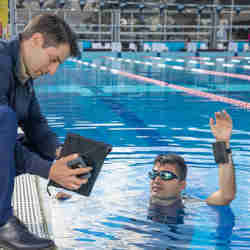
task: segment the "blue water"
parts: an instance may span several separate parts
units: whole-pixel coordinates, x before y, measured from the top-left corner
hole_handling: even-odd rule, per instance
[[[183,57],[184,62],[154,60],[139,56],[131,61],[105,59],[101,55],[93,58],[89,55],[81,60],[95,65],[86,65],[68,60],[53,77],[44,77],[36,81],[35,86],[42,110],[48,119],[49,124],[63,142],[67,132],[74,132],[93,139],[104,141],[113,145],[113,150],[106,160],[91,197],[86,198],[75,195],[71,200],[53,203],[53,211],[55,219],[55,239],[60,249],[194,249],[250,249],[250,229],[249,225],[250,193],[248,186],[250,181],[250,140],[249,111],[237,106],[192,95],[167,87],[163,87],[128,78],[107,70],[100,70],[101,66],[115,69],[191,88],[248,102],[250,100],[249,81],[226,77],[200,74],[190,71],[191,68],[200,68],[214,71],[227,72],[248,75],[250,71],[237,66],[248,65],[248,59],[240,59],[240,62],[232,62],[229,57],[224,60],[235,65],[232,69],[223,67],[221,62],[210,59],[216,65],[192,64],[189,58]],[[204,199],[218,189],[218,171],[213,158],[211,144],[214,141],[209,128],[209,117],[213,116],[214,112],[225,108],[233,119],[233,133],[231,143],[236,170],[237,196],[230,207],[208,207],[205,202],[186,203],[184,224],[170,226],[147,220],[147,211],[149,200],[149,181],[147,173],[152,167],[154,158],[160,153],[177,153],[184,157],[189,167],[188,172],[186,193],[194,198]],[[183,66],[183,70],[157,67],[156,63]],[[154,62],[154,65],[143,65],[134,61]],[[176,60],[177,56],[171,58]]]

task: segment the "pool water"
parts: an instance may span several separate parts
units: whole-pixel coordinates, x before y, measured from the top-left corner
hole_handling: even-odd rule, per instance
[[[249,65],[249,58],[225,58],[217,61],[215,56],[205,60],[197,60],[187,57],[151,58],[138,55],[136,59],[123,54],[122,59],[113,55],[106,57],[87,55],[78,61],[68,60],[53,77],[44,77],[36,81],[35,86],[42,110],[52,128],[58,135],[62,143],[67,132],[78,133],[86,137],[112,144],[113,150],[106,160],[91,196],[87,198],[74,195],[72,199],[62,202],[52,200],[54,236],[59,249],[206,249],[250,249],[250,237],[249,216],[250,192],[248,187],[250,180],[250,139],[249,110],[237,104],[237,100],[248,103],[250,98],[248,74],[250,70],[242,66]],[[213,158],[211,144],[214,140],[209,127],[209,118],[221,109],[226,109],[233,119],[233,133],[231,143],[236,171],[237,189],[237,196],[230,206],[217,207],[208,205],[204,202],[185,203],[184,225],[168,225],[147,220],[147,212],[149,201],[149,184],[148,171],[152,169],[154,158],[161,153],[176,153],[184,157],[188,166],[188,172],[186,194],[199,199],[204,199],[218,189],[218,170]],[[205,97],[204,92],[230,98],[232,102]],[[178,86],[201,91],[201,95],[181,90]],[[149,79],[151,79],[173,84],[161,86]],[[143,81],[141,77],[148,78],[148,82]],[[123,72],[131,73],[128,78]],[[232,64],[233,66],[223,66],[223,64]],[[236,74],[231,76],[222,73]],[[197,71],[198,68],[206,71]]]

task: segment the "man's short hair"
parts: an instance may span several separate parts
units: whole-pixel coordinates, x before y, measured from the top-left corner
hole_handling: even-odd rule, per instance
[[[184,160],[183,157],[179,156],[175,154],[161,154],[157,156],[154,161],[154,166],[157,162],[158,163],[162,166],[163,166],[166,164],[168,164],[175,165],[178,176],[181,181],[186,179],[187,171],[187,165],[186,165]]]
[[[41,33],[45,39],[44,48],[51,47],[57,47],[63,44],[68,44],[70,47],[70,56],[75,57],[80,57],[80,51],[77,44],[77,35],[63,19],[58,16],[54,14],[42,14],[32,18],[31,20],[25,28],[21,35],[22,40],[27,40],[31,38],[33,34],[37,33]]]

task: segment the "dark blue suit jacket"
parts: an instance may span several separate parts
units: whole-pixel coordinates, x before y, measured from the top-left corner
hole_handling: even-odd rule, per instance
[[[16,114],[18,124],[23,130],[29,142],[32,146],[32,152],[18,141],[17,141],[15,149],[15,159],[16,169],[23,173],[25,172],[47,178],[48,177],[50,168],[55,157],[55,153],[58,142],[55,134],[51,131],[45,118],[41,113],[39,104],[33,88],[33,80],[31,79],[24,84],[19,80],[17,72],[19,72],[20,36],[11,41],[6,41],[0,40],[0,105],[8,105]],[[3,144],[7,143],[0,139],[0,148],[4,148]],[[8,166],[9,162],[0,162],[0,165]]]

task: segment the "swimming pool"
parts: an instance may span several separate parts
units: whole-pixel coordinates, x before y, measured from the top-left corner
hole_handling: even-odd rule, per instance
[[[99,54],[95,56],[87,55],[80,60],[68,60],[53,77],[44,77],[37,81],[35,85],[42,109],[48,119],[50,125],[62,142],[67,132],[71,131],[94,139],[104,141],[113,145],[113,150],[107,159],[90,198],[75,197],[62,203],[53,200],[52,209],[53,224],[56,242],[62,249],[212,249],[249,249],[250,242],[249,213],[249,191],[250,169],[249,165],[250,131],[248,120],[249,114],[248,103],[250,99],[249,84],[249,74],[250,58],[208,57],[197,58],[185,56],[177,56],[157,58],[139,55],[137,57],[123,54],[122,58],[112,55]],[[218,170],[214,163],[211,147],[213,139],[209,129],[209,119],[215,111],[226,109],[233,119],[234,125],[232,140],[233,157],[236,166],[237,196],[230,208],[212,208],[201,202],[187,204],[183,225],[169,226],[147,220],[147,211],[149,199],[149,181],[147,173],[151,168],[156,154],[170,152],[182,155],[189,166],[186,193],[196,198],[205,198],[218,188]]]

